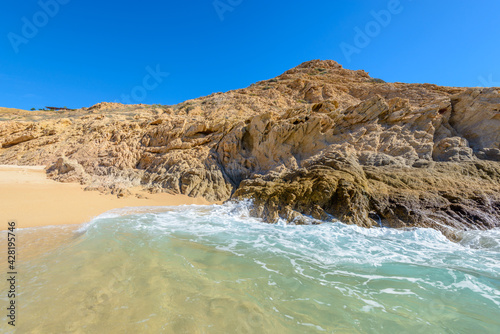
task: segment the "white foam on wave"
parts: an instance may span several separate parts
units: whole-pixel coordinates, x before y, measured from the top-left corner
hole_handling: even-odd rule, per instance
[[[263,223],[262,220],[250,216],[250,202],[232,202],[221,205],[195,205],[175,207],[162,207],[126,208],[109,211],[93,219],[89,224],[94,225],[106,220],[133,216],[135,220],[140,216],[146,215],[150,219],[149,230],[167,232],[182,230],[201,237],[221,233],[232,233],[241,242],[246,242],[244,238],[238,237],[246,231],[256,237],[249,241],[257,248],[275,246],[278,240],[287,251],[313,247],[312,257],[323,263],[333,260],[321,256],[325,248],[342,250],[345,256],[351,255],[355,258],[361,249],[366,257],[380,258],[390,252],[392,257],[397,256],[403,261],[412,259],[418,253],[425,258],[433,257],[428,255],[434,252],[482,249],[486,248],[493,251],[500,251],[500,229],[487,231],[473,231],[463,232],[461,241],[457,243],[449,241],[443,234],[436,230],[425,228],[398,229],[382,228],[364,228],[354,225],[347,225],[340,223],[328,223],[313,226],[277,224],[271,225]],[[350,247],[341,247],[347,243]],[[280,253],[280,249],[272,249]]]
[[[433,271],[435,267],[449,273],[447,275],[453,284],[465,279],[463,275],[497,277],[500,273],[500,234],[499,230],[465,232],[460,243],[451,242],[440,231],[424,228],[399,229],[379,228],[366,229],[355,225],[347,225],[340,223],[325,223],[321,225],[303,226],[280,224],[270,225],[250,216],[250,202],[232,202],[221,205],[150,208],[130,208],[111,211],[94,219],[91,226],[98,228],[99,224],[119,219],[123,228],[131,228],[150,234],[152,238],[160,238],[172,237],[212,246],[217,250],[229,252],[239,257],[252,258],[258,266],[269,272],[277,272],[273,265],[265,262],[265,258],[278,257],[287,261],[295,274],[307,280],[314,279],[326,285],[331,284],[332,277],[340,275],[355,277],[367,283],[372,281],[389,279],[403,281],[423,287],[432,286],[438,288],[440,283],[426,280],[424,276],[418,277],[391,273],[388,268],[409,268],[417,272]],[[474,281],[477,289],[483,289]]]
[[[33,292],[31,299],[35,302],[50,283],[54,291],[78,291],[59,287],[72,283],[69,279],[56,280],[69,274],[68,268],[86,277],[85,284],[92,285],[89,305],[94,305],[94,292],[109,289],[109,298],[101,298],[119,307],[135,304],[126,302],[126,295],[135,291],[137,302],[145,295],[158,305],[171,305],[172,301],[180,302],[169,312],[184,314],[181,309],[196,299],[193,310],[207,308],[202,314],[216,314],[222,304],[227,306],[227,314],[243,313],[249,325],[271,320],[275,326],[288,320],[309,330],[330,332],[358,320],[360,331],[365,332],[376,322],[384,323],[387,332],[399,332],[409,324],[418,326],[448,319],[446,324],[458,328],[480,323],[481,317],[493,319],[500,305],[499,279],[500,273],[500,252],[497,248],[499,232],[466,232],[460,243],[451,242],[437,230],[417,228],[410,229],[366,228],[338,223],[298,226],[281,223],[270,225],[250,216],[251,202],[239,202],[220,205],[201,206],[128,208],[111,211],[97,217],[80,229],[80,234],[39,262],[35,261],[23,271],[33,270],[33,277],[40,277],[43,264],[50,264],[38,293]],[[157,321],[146,313],[136,322]],[[402,320],[401,326],[391,331],[389,327]],[[244,300],[242,306],[228,296]],[[333,313],[340,322],[332,326]],[[460,317],[460,323],[451,323],[453,317]],[[47,301],[57,294],[47,292]],[[171,296],[165,302],[156,296]],[[72,293],[63,297],[71,300]],[[145,305],[138,303],[137,310]],[[85,297],[75,296],[75,301]],[[124,311],[113,316],[121,316]]]
[[[461,245],[468,248],[477,249],[484,249],[493,251],[500,252],[500,229],[496,229],[488,230],[487,231],[475,230],[467,231],[460,233],[462,238],[459,243]]]

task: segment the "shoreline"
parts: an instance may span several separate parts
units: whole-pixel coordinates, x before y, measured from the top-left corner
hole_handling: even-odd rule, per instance
[[[163,193],[151,194],[137,189],[132,196],[119,198],[115,195],[101,193],[94,191],[85,191],[82,185],[75,183],[62,183],[46,178],[45,166],[32,166],[0,165],[0,230],[6,230],[8,221],[16,221],[17,228],[23,228],[60,225],[79,225],[90,221],[95,217],[107,211],[129,207],[154,207],[188,205],[194,204],[201,205],[213,204],[202,198],[194,198],[183,195],[175,195]],[[136,197],[137,194],[144,198]]]

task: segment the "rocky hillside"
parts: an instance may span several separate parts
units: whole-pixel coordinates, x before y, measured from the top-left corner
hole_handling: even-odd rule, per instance
[[[64,182],[80,182],[92,190],[108,191],[123,196],[128,195],[130,188],[140,186],[152,192],[171,192],[204,197],[209,200],[221,200],[253,198],[254,213],[272,223],[280,217],[295,223],[311,222],[310,217],[321,220],[339,220],[368,227],[381,225],[395,227],[428,226],[449,234],[452,229],[489,228],[500,227],[500,88],[483,89],[442,87],[430,84],[387,83],[370,77],[366,72],[343,69],[337,62],[315,60],[300,65],[273,79],[259,82],[247,88],[190,100],[174,106],[123,105],[112,103],[102,103],[89,108],[63,112],[0,112],[0,164],[47,165],[49,177]]]

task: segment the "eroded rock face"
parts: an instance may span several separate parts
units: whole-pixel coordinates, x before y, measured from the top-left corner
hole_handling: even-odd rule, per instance
[[[124,105],[113,103],[104,103],[85,109],[60,113],[11,111],[0,113],[0,164],[48,165],[48,176],[63,182],[81,182],[91,189],[126,194],[128,189],[139,186],[153,192],[171,192],[203,197],[213,201],[250,198],[255,202],[254,213],[272,222],[279,218],[298,223],[310,221],[305,216],[323,220],[338,220],[367,227],[378,225],[396,227],[425,226],[437,228],[447,233],[449,228],[491,228],[500,225],[500,95],[498,89],[473,89],[442,87],[426,84],[385,83],[372,79],[365,71],[349,71],[333,61],[311,61],[294,68],[275,78],[257,83],[245,89],[216,94],[171,106]]]
[[[390,166],[383,167],[361,166],[351,157],[328,155],[304,168],[273,178],[257,178],[245,180],[235,194],[236,198],[254,198],[254,213],[272,222],[280,218],[300,224],[307,222],[303,215],[307,215],[319,220],[331,220],[336,218],[345,223],[351,223],[366,227],[378,226],[393,227],[433,227],[452,237],[457,229],[487,229],[498,227],[500,220],[500,169],[497,163],[482,161],[463,163],[436,163],[429,167],[419,169]]]
[[[479,90],[475,89],[470,89],[459,95],[452,98],[453,108],[453,113],[449,120],[450,125],[463,137],[467,139],[475,150],[496,149],[500,148],[500,95],[497,89],[492,88]]]
[[[52,165],[47,169],[48,176],[57,181],[62,182],[76,182],[84,184],[88,181],[90,177],[85,171],[82,165],[81,165],[75,160],[71,160],[65,157],[61,157]]]
[[[459,137],[449,137],[441,140],[435,145],[433,153],[433,158],[438,161],[470,161],[474,160],[474,156],[472,148],[471,149],[468,142],[465,138]]]

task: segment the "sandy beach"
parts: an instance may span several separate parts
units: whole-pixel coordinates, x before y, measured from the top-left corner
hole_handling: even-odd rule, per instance
[[[94,191],[85,191],[80,184],[57,182],[46,178],[44,166],[16,166],[0,165],[0,222],[0,230],[6,230],[8,221],[15,220],[18,228],[58,225],[81,224],[89,221],[94,217],[112,209],[128,207],[149,206],[169,206],[199,204],[211,204],[204,199],[200,198],[193,198],[183,195],[159,194],[151,194],[144,192],[136,191],[145,198],[139,198],[133,195],[123,198],[119,198],[115,195],[102,194]]]

